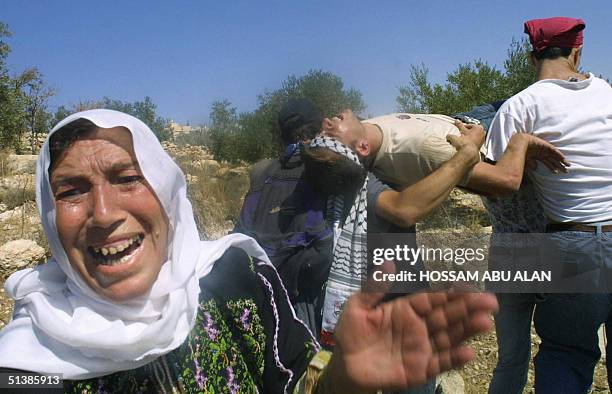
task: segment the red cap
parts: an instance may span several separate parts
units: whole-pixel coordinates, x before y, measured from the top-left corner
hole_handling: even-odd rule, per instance
[[[581,19],[562,17],[552,17],[554,18],[536,19],[525,22],[524,26],[525,28],[524,32],[528,34],[534,51],[539,52],[548,47],[555,46],[553,47],[575,48],[581,46],[583,42],[583,30],[585,27],[585,22]]]

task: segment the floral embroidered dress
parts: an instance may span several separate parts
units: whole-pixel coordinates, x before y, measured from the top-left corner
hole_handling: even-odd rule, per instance
[[[311,335],[302,323],[294,319],[286,293],[275,270],[269,265],[252,259],[242,250],[232,247],[216,262],[212,271],[200,281],[200,302],[196,325],[186,340],[180,347],[148,364],[139,368],[87,380],[63,382],[65,391],[72,393],[171,393],[175,392],[200,393],[290,393],[306,369],[310,360],[319,349]]]

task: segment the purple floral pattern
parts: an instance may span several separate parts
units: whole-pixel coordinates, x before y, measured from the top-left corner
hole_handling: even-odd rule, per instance
[[[185,343],[176,350],[145,366],[134,370],[121,372],[104,377],[68,383],[65,391],[75,393],[95,393],[118,392],[143,393],[159,391],[160,381],[166,390],[171,392],[173,388],[179,388],[183,391],[192,392],[233,394],[242,393],[255,393],[262,384],[264,365],[264,352],[266,336],[257,311],[257,306],[252,300],[241,299],[227,302],[226,308],[220,308],[213,299],[200,304],[195,327]],[[253,377],[246,365],[254,365],[259,375]]]
[[[261,344],[265,343],[265,335],[263,327],[261,323],[256,304],[251,300],[239,300],[235,301],[229,301],[226,306],[234,318],[236,325],[241,332],[241,334],[245,341],[248,353],[245,357],[251,362],[258,367],[259,374],[263,374],[265,362],[264,355],[261,349]]]
[[[203,320],[202,325],[208,337],[211,341],[216,341],[219,334],[219,330],[216,328],[215,323],[211,316],[212,315],[208,312],[204,312],[203,315],[204,316]]]

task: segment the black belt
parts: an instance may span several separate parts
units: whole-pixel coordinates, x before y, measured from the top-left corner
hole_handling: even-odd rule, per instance
[[[574,231],[585,232],[590,232],[595,233],[597,229],[597,226],[575,223],[569,223],[549,223],[546,228],[547,232]],[[604,225],[600,227],[602,232],[612,232],[612,225]]]

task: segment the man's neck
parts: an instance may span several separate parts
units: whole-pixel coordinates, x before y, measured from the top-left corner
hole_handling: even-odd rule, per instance
[[[540,63],[537,68],[537,72],[538,80],[552,79],[569,80],[575,79],[578,80],[583,80],[588,78],[588,76],[578,73],[574,67],[564,58],[558,58],[560,59],[549,60],[545,60]]]

